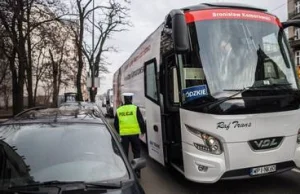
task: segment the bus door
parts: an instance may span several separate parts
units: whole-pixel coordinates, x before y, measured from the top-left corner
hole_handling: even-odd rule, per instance
[[[175,54],[171,52],[162,57],[162,63],[160,67],[161,68],[160,73],[160,84],[161,92],[163,95],[162,120],[163,124],[163,128],[165,132],[164,135],[165,148],[166,160],[169,164],[183,171],[182,149],[181,136],[181,132],[179,110],[179,98],[178,81],[177,77],[178,77],[176,65],[176,61]]]
[[[163,138],[161,122],[161,113],[160,100],[157,79],[158,81],[157,70],[157,62],[155,58],[154,58],[144,64],[144,73],[145,95],[145,107],[147,111],[145,112],[146,116],[147,138],[149,156],[157,161],[163,165],[165,165],[164,157],[163,142]]]

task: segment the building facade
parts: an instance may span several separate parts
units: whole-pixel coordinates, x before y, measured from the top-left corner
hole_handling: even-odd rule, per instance
[[[299,78],[300,76],[300,28],[295,28],[291,27],[288,32],[289,36],[289,40],[294,56],[294,60],[298,73]],[[287,0],[288,10],[288,19],[300,19],[300,0]]]

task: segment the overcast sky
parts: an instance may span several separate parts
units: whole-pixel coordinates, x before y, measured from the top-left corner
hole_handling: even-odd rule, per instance
[[[97,95],[104,93],[108,89],[112,87],[112,78],[114,73],[127,59],[138,46],[144,41],[146,37],[156,29],[163,21],[165,17],[170,10],[176,8],[180,8],[201,3],[210,2],[222,2],[222,0],[208,0],[204,1],[198,0],[131,0],[132,2],[130,6],[131,9],[130,14],[133,25],[129,30],[130,31],[119,33],[114,35],[113,40],[110,41],[110,44],[113,44],[120,49],[118,53],[112,53],[108,54],[108,60],[113,65],[109,66],[110,73],[105,76],[105,80],[102,80],[100,91]],[[287,19],[287,0],[232,0],[229,2],[234,2],[243,3],[263,8],[268,9],[268,11],[278,16],[282,22]]]

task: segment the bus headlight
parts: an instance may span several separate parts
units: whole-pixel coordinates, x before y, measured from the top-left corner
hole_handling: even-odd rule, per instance
[[[199,150],[213,154],[218,155],[222,154],[223,152],[222,147],[220,142],[217,138],[213,136],[200,131],[200,130],[194,128],[187,125],[186,124],[186,128],[187,128],[189,132],[203,140],[203,143],[201,144],[194,142],[194,146]]]
[[[300,129],[298,130],[297,139],[297,143],[300,144]]]

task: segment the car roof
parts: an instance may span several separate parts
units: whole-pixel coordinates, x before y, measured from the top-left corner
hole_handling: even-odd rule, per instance
[[[73,123],[96,124],[105,124],[103,114],[96,109],[82,108],[67,109],[55,108],[47,108],[45,109],[31,110],[18,115],[18,116],[3,123],[1,124],[10,124],[31,123]]]

